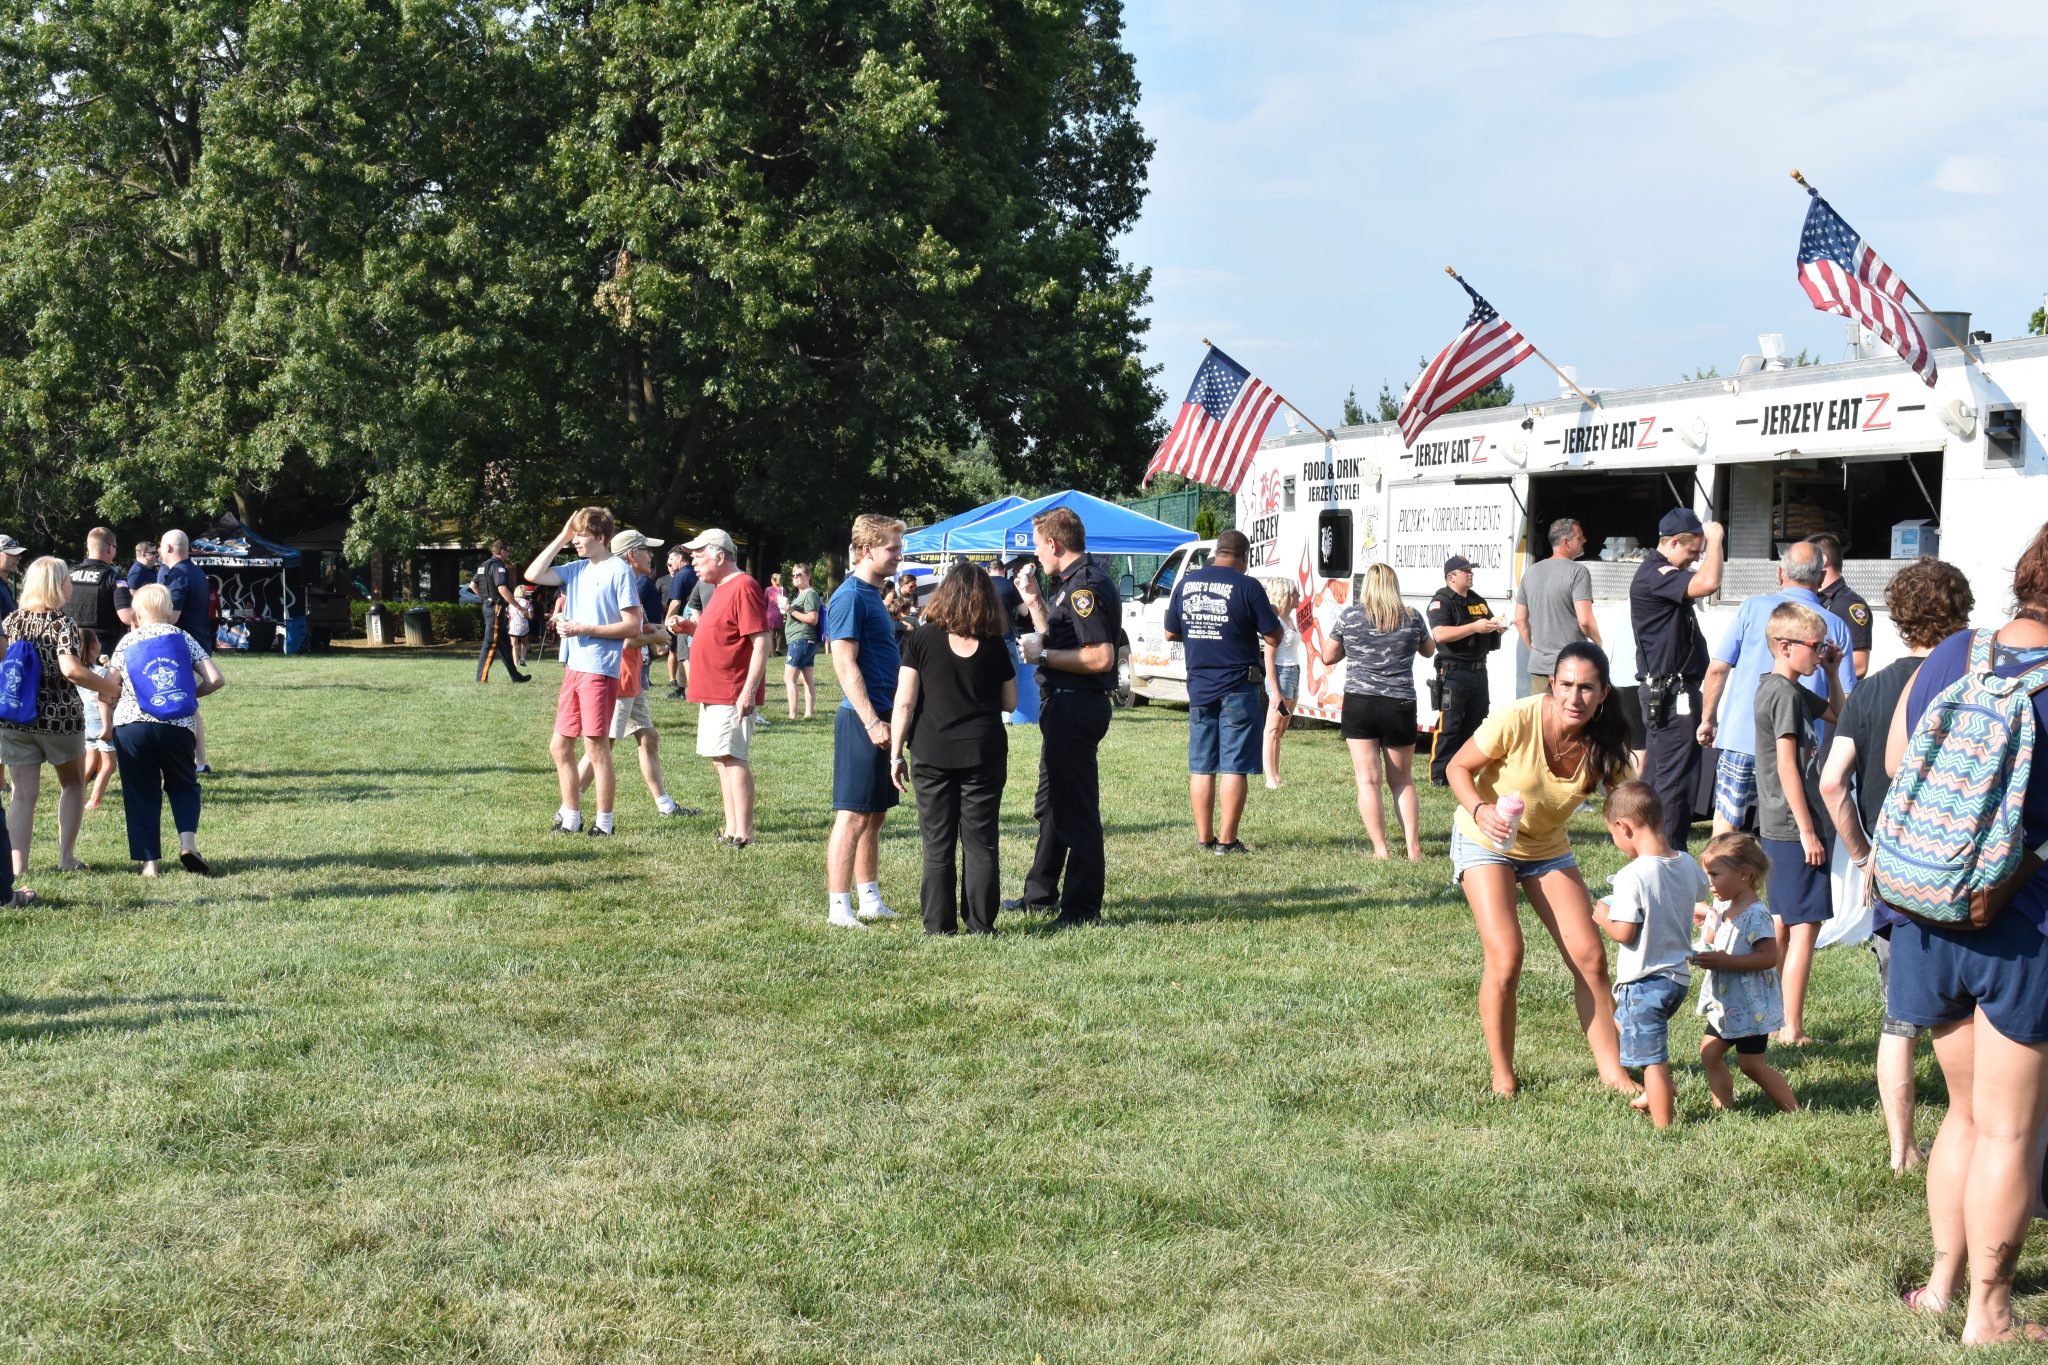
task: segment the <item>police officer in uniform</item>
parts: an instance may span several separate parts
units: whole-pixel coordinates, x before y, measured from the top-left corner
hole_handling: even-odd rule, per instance
[[[1701,686],[1712,657],[1692,604],[1719,589],[1723,560],[1723,527],[1717,522],[1704,523],[1687,508],[1674,508],[1660,520],[1657,547],[1646,554],[1630,584],[1630,607],[1638,667],[1638,692],[1645,733],[1643,777],[1659,795],[1665,819],[1665,835],[1672,849],[1684,850],[1700,778],[1702,753],[1697,736],[1701,706]]]
[[[1032,574],[1018,586],[1039,638],[1023,640],[1023,661],[1037,664],[1042,744],[1035,812],[1039,822],[1038,844],[1021,899],[1004,903],[1006,910],[1059,908],[1053,927],[1064,928],[1100,921],[1106,870],[1096,751],[1109,726],[1121,606],[1115,584],[1086,552],[1085,529],[1073,510],[1059,506],[1033,518],[1033,541],[1038,561],[1051,579],[1049,603]]]
[[[1453,555],[1444,565],[1445,585],[1430,601],[1425,617],[1436,645],[1438,727],[1431,758],[1431,782],[1447,787],[1447,764],[1489,714],[1490,702],[1486,670],[1488,655],[1499,648],[1507,623],[1496,617],[1486,599],[1471,591],[1474,575],[1469,559]]]
[[[83,629],[93,631],[103,653],[110,655],[127,628],[116,613],[116,591],[123,581],[114,564],[116,541],[112,530],[100,526],[89,532],[86,543],[86,558],[69,570],[73,593],[65,610]]]
[[[512,576],[507,557],[509,547],[500,539],[491,544],[491,555],[477,571],[476,586],[482,599],[483,636],[478,659],[477,678],[478,683],[488,682],[493,663],[501,660],[512,681],[518,683],[530,681],[531,675],[521,673],[514,664],[510,642],[508,608],[513,604]]]
[[[1848,626],[1851,639],[1851,661],[1855,678],[1860,681],[1866,675],[1872,643],[1871,611],[1867,600],[1851,586],[1842,575],[1842,549],[1839,540],[1832,533],[1822,532],[1808,537],[1808,542],[1816,546],[1822,554],[1824,573],[1823,582],[1817,593],[1825,609]]]

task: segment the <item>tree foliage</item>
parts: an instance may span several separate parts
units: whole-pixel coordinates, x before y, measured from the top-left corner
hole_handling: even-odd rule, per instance
[[[1343,403],[1342,416],[1343,425],[1347,427],[1355,427],[1367,424],[1367,418],[1357,396],[1356,389],[1354,385],[1347,393]]]
[[[235,504],[247,515],[321,498],[350,509],[353,548],[404,546],[440,517],[478,528],[592,498],[652,525],[690,511],[769,538],[826,536],[862,503],[894,508],[1012,482],[1122,487],[1150,452],[1158,396],[1137,356],[1148,277],[1121,262],[1114,243],[1137,215],[1150,148],[1133,116],[1137,90],[1116,0],[1060,0],[992,9],[960,0],[543,2],[511,9],[481,0],[103,0],[91,6],[0,1],[0,429],[7,479],[31,519],[151,517]]]

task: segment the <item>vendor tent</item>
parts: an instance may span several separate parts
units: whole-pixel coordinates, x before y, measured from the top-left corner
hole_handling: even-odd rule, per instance
[[[940,562],[948,557],[947,537],[951,532],[983,518],[1021,505],[1025,500],[1014,496],[1006,496],[993,502],[980,506],[908,532],[904,540],[904,555],[907,559]]]
[[[202,568],[219,596],[222,624],[264,621],[283,624],[287,652],[297,652],[304,647],[306,600],[301,552],[257,534],[228,512],[208,531],[191,537],[191,561]]]
[[[1080,517],[1087,536],[1087,550],[1096,555],[1162,554],[1197,538],[1195,533],[1076,490],[1069,490],[1000,510],[948,533],[944,542],[949,553],[1024,555],[1032,552],[1032,519],[1056,507],[1068,507]]]

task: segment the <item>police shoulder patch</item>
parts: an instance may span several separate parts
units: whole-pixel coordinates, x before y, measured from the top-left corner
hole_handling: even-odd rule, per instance
[[[1869,624],[1870,618],[1869,608],[1864,604],[1859,602],[1851,604],[1849,611],[1850,620],[1856,625],[1861,626]]]
[[[1076,615],[1085,618],[1091,616],[1096,606],[1096,598],[1092,590],[1080,589],[1071,593],[1069,600]]]

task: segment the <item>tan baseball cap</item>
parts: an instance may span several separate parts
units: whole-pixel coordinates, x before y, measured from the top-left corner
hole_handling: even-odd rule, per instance
[[[664,542],[658,539],[650,539],[637,530],[627,529],[616,533],[610,543],[611,552],[616,555],[637,549],[660,547]]]
[[[737,561],[738,557],[736,544],[727,532],[718,528],[707,528],[691,540],[684,543],[684,548],[690,550],[714,550],[723,552],[728,558]]]

